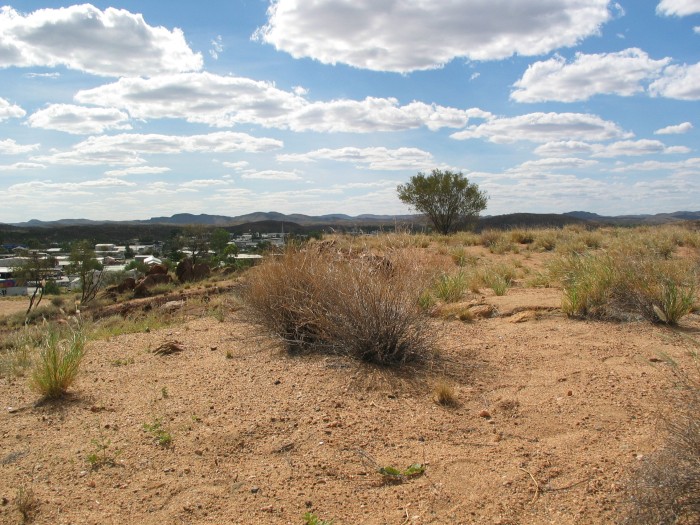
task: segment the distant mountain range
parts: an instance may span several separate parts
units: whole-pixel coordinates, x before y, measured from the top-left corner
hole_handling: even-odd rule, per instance
[[[46,228],[80,226],[114,225],[123,224],[134,226],[141,225],[162,225],[181,226],[194,224],[225,227],[231,227],[254,223],[292,223],[306,228],[316,226],[332,226],[336,225],[341,227],[391,225],[398,223],[420,223],[425,220],[419,215],[381,215],[365,214],[357,216],[351,216],[343,214],[331,214],[316,216],[300,214],[284,214],[276,212],[256,212],[237,216],[180,213],[167,217],[155,217],[145,220],[117,221],[99,221],[84,219],[65,219],[54,221],[42,221],[34,219],[24,222],[11,224],[11,226],[26,228]],[[490,227],[545,225],[558,226],[571,223],[589,222],[619,225],[648,224],[662,224],[672,222],[691,220],[700,220],[700,211],[680,211],[671,213],[605,216],[583,211],[574,211],[561,214],[542,214],[520,213],[481,217],[479,228]]]
[[[116,221],[97,221],[85,219],[63,219],[55,221],[42,221],[34,219],[24,222],[10,224],[19,227],[55,227],[118,224],[127,224],[131,225],[146,224],[174,225],[181,226],[194,224],[225,227],[253,223],[270,221],[295,223],[304,226],[341,224],[346,225],[392,224],[396,221],[403,222],[421,220],[419,215],[375,215],[367,214],[356,216],[351,216],[343,214],[332,214],[317,216],[310,216],[302,214],[284,214],[276,212],[255,212],[238,216],[229,216],[202,214],[197,215],[185,213],[177,214],[167,217],[155,217],[144,220]]]

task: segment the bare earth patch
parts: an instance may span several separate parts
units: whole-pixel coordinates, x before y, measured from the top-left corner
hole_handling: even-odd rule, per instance
[[[336,524],[583,524],[619,522],[626,497],[623,482],[627,473],[659,444],[657,416],[672,379],[662,355],[688,367],[700,332],[700,315],[687,316],[676,331],[647,323],[616,324],[568,319],[556,310],[561,290],[513,288],[503,297],[483,293],[483,302],[494,306],[499,315],[470,322],[434,320],[446,371],[413,379],[339,358],[287,355],[235,313],[228,313],[223,323],[213,317],[184,317],[175,327],[115,337],[89,344],[80,374],[68,399],[39,406],[24,377],[0,380],[0,523],[21,523],[15,500],[19,486],[31,488],[37,501],[34,524],[154,524],[171,523],[300,524],[307,510]],[[432,387],[439,378],[453,385],[458,405],[444,408],[433,401]],[[425,466],[424,474],[396,480],[386,479],[376,469],[390,466],[402,470],[417,462]],[[166,353],[153,351],[174,340],[181,351]],[[90,463],[87,458],[98,451],[111,461]],[[171,443],[161,443],[156,431],[170,434]]]

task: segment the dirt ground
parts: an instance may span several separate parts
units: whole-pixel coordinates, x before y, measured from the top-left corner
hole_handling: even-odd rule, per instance
[[[626,499],[624,479],[661,441],[659,419],[668,409],[665,396],[673,389],[672,359],[681,367],[690,366],[700,335],[700,315],[688,315],[677,330],[647,323],[615,323],[572,320],[560,313],[561,290],[515,287],[499,298],[484,292],[483,301],[496,307],[497,316],[468,322],[432,320],[445,364],[444,372],[411,378],[336,358],[314,356],[290,357],[244,321],[240,311],[228,311],[224,317],[182,315],[174,326],[90,343],[77,381],[66,400],[34,406],[37,396],[22,377],[0,379],[0,523],[22,523],[16,500],[20,486],[32,491],[35,505],[29,518],[40,524],[302,524],[307,511],[336,524],[587,524],[620,522]],[[454,386],[459,404],[449,409],[433,402],[433,383],[442,378]],[[405,479],[385,480],[377,468],[391,466],[402,469],[416,462],[425,465],[425,474]],[[164,357],[151,351],[170,339],[178,341],[184,350]],[[104,460],[93,466],[87,460],[92,453]],[[157,439],[169,435],[171,446],[160,446]]]

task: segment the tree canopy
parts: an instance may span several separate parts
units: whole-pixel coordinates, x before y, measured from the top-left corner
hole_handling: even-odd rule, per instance
[[[473,222],[486,207],[488,198],[485,192],[479,190],[478,185],[471,183],[461,172],[457,173],[447,170],[434,169],[429,176],[421,172],[411,178],[409,182],[397,187],[399,199],[421,213],[425,214],[439,233],[447,234],[459,227]]]

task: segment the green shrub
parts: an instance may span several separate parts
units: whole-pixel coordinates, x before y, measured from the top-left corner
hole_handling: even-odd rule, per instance
[[[31,386],[45,398],[57,398],[63,396],[74,381],[78,373],[80,364],[84,355],[85,338],[80,330],[73,332],[69,339],[62,339],[56,329],[49,329],[44,340],[38,360],[34,364],[31,376]]]
[[[691,262],[677,259],[666,259],[664,253],[646,253],[637,246],[622,245],[612,250],[597,254],[590,253],[569,255],[561,259],[555,267],[561,279],[564,291],[563,310],[567,315],[599,318],[622,319],[638,316],[656,322],[675,324],[684,316],[691,312],[696,301],[697,279],[696,272]]]
[[[468,281],[464,272],[461,271],[455,274],[443,274],[438,277],[435,282],[432,289],[436,298],[445,302],[450,303],[459,301],[462,297],[468,286]]]

